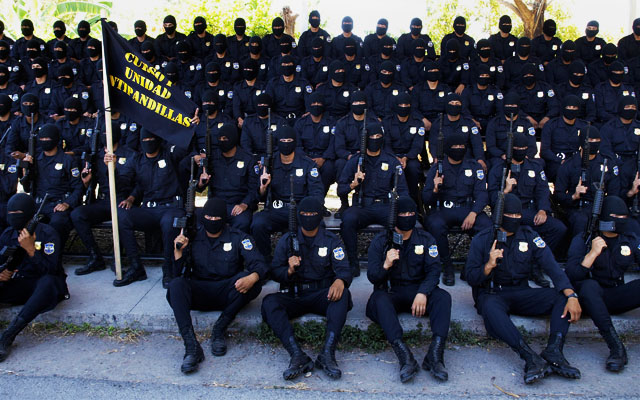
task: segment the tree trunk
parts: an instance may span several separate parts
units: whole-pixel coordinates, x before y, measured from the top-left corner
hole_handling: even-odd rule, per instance
[[[284,25],[285,33],[295,37],[295,27],[296,21],[298,14],[293,15],[293,12],[289,6],[286,6],[282,8],[281,16],[284,21]]]
[[[511,10],[522,20],[524,28],[524,35],[530,38],[533,38],[542,34],[542,28],[544,21],[544,15],[548,4],[548,0],[531,0],[526,2],[523,0],[513,0],[509,1],[505,0],[499,0],[499,2]]]

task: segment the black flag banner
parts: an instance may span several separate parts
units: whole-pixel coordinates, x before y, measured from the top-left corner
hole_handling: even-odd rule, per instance
[[[147,64],[143,56],[109,26],[104,18],[101,22],[103,36],[104,52],[109,92],[110,103],[112,110],[120,112],[169,142],[183,148],[187,148],[192,138],[196,126],[190,122],[196,110],[196,105],[171,83],[162,72]]]

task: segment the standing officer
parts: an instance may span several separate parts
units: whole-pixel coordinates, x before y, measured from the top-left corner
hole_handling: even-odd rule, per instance
[[[383,38],[387,37],[387,32],[389,23],[387,19],[382,18],[377,21],[375,33],[368,34],[365,38],[363,45],[364,57],[367,58],[381,53],[381,43]],[[396,44],[395,39],[391,38],[394,46]]]
[[[522,70],[525,65],[532,64],[534,65],[533,73],[537,76],[537,80],[544,80],[545,76],[544,72],[545,68],[541,60],[532,54],[531,49],[531,40],[527,37],[520,37],[516,43],[516,54],[507,59],[504,65],[505,84],[504,89],[511,89],[522,82]]]
[[[134,24],[134,30],[135,36],[128,40],[128,43],[132,45],[135,49],[141,52],[143,44],[149,42],[153,47],[154,38],[147,35],[147,28],[145,20],[137,20]]]
[[[606,361],[606,369],[613,372],[619,372],[623,370],[628,361],[626,350],[613,325],[610,314],[623,313],[640,307],[638,292],[640,288],[640,279],[635,279],[625,284],[624,274],[634,264],[640,262],[640,244],[637,236],[626,229],[629,212],[625,203],[621,198],[614,196],[607,196],[603,203],[599,228],[591,242],[586,244],[583,236],[575,236],[569,248],[569,256],[566,266],[566,272],[580,297],[582,305],[598,329],[610,350],[610,354]]]
[[[224,201],[226,205],[226,219],[231,227],[248,233],[250,228],[253,210],[257,207],[258,183],[258,177],[254,171],[254,157],[239,145],[239,135],[235,124],[225,123],[219,130],[217,141],[219,147],[213,150],[213,154],[207,154],[208,159],[205,160],[205,167],[200,177],[198,189],[203,190],[207,186],[209,199],[215,197]]]
[[[360,271],[357,248],[357,233],[359,229],[375,223],[383,224],[387,221],[389,206],[389,195],[394,187],[394,176],[398,174],[398,181],[397,192],[402,195],[407,195],[408,191],[401,165],[397,158],[387,149],[383,148],[384,138],[384,129],[380,123],[374,123],[366,126],[366,154],[351,157],[339,176],[337,192],[339,196],[347,197],[350,192],[355,189],[352,205],[343,212],[341,227],[341,236],[344,240],[350,267],[354,276],[360,276]]]
[[[194,57],[203,60],[210,55],[213,49],[213,45],[214,39],[212,34],[206,31],[207,27],[207,23],[205,18],[201,16],[197,16],[193,22],[193,26],[194,30],[188,35],[186,40],[193,52]]]
[[[494,56],[500,60],[503,65],[507,59],[516,55],[516,46],[517,38],[510,33],[512,29],[512,21],[509,15],[502,15],[499,20],[499,32],[491,35],[489,39]]]
[[[132,170],[136,154],[130,149],[119,144],[121,131],[119,126],[114,125],[112,129],[113,153],[107,153],[106,147],[106,135],[101,133],[99,142],[104,146],[95,157],[95,165],[82,165],[81,177],[85,190],[93,184],[93,190],[98,184],[98,190],[95,202],[80,206],[71,212],[71,219],[80,239],[89,253],[89,258],[86,265],[75,270],[75,275],[85,275],[105,268],[105,264],[94,236],[90,228],[96,224],[111,220],[111,214],[107,165],[111,161],[115,161],[116,200],[120,205],[133,190],[133,178],[136,172]],[[100,132],[92,132],[91,135],[98,135]],[[93,196],[94,192],[89,192],[89,196]]]
[[[371,83],[366,87],[365,92],[367,99],[369,110],[373,112],[379,121],[388,116],[392,115],[393,106],[396,102],[396,97],[401,93],[406,93],[407,89],[400,83],[394,81],[394,77],[396,69],[393,62],[388,60],[381,63],[379,73],[379,79]]]
[[[31,131],[32,123],[34,133],[37,133],[40,128],[46,124],[46,117],[39,113],[39,101],[36,95],[29,93],[25,93],[20,100],[21,104],[20,108],[22,115],[13,120],[10,131],[7,138],[6,152],[11,155],[14,159],[23,159],[28,149],[28,142]],[[36,152],[40,151],[39,143],[37,141]]]
[[[284,32],[284,20],[280,17],[275,17],[272,22],[272,33],[265,35],[263,39],[264,48],[265,56],[270,59],[278,56],[281,52],[280,44],[280,40],[284,37],[288,37],[290,40],[289,44],[294,41],[293,37],[292,37]]]
[[[155,54],[168,60],[174,60],[176,57],[176,43],[179,41],[185,41],[188,37],[180,32],[176,31],[177,24],[174,15],[167,15],[163,21],[163,25],[164,33],[160,34],[153,42],[155,49]]]
[[[542,34],[536,37],[532,41],[532,51],[535,56],[541,59],[545,66],[556,57],[557,53],[563,43],[559,38],[555,37],[557,30],[557,26],[555,21],[551,19],[548,19],[543,22]]]
[[[504,88],[506,76],[503,64],[500,60],[492,55],[492,51],[491,42],[486,39],[482,39],[477,42],[477,51],[478,55],[477,59],[471,62],[469,78],[471,84],[476,83],[479,75],[478,69],[483,65],[488,68],[489,79],[489,83],[498,87],[499,88]]]
[[[163,272],[163,287],[167,288],[172,278],[171,263],[173,240],[179,232],[173,225],[174,218],[184,216],[182,191],[178,176],[178,165],[185,155],[175,146],[163,145],[162,140],[149,130],[143,128],[140,134],[142,153],[137,156],[132,165],[135,175],[135,185],[133,190],[126,199],[119,203],[118,215],[120,236],[131,265],[123,275],[121,280],[114,280],[113,284],[117,287],[125,286],[139,280],[145,280],[147,276],[139,257],[137,243],[135,237],[135,230],[161,230],[164,260],[162,268]],[[141,207],[132,207],[135,202],[141,202]]]
[[[29,234],[26,227],[36,212],[37,206],[33,198],[25,193],[18,193],[11,197],[7,206],[7,217],[10,227],[5,230],[0,237],[0,246],[4,247],[15,248],[14,258],[22,254],[22,259],[14,272],[6,268],[0,275],[0,283],[2,287],[0,291],[0,302],[24,306],[0,337],[0,362],[4,361],[10,353],[10,348],[16,337],[37,315],[54,309],[59,302],[69,296],[66,283],[66,276],[62,267],[61,257],[63,249],[58,233],[50,226],[43,223],[37,224],[34,234]]]
[[[401,59],[409,59],[414,56],[415,42],[419,39],[423,41],[423,46],[426,46],[426,57],[432,60],[436,60],[436,54],[433,42],[428,34],[423,34],[422,32],[423,24],[421,18],[413,18],[410,23],[410,32],[402,34],[398,40],[396,51]]]
[[[479,129],[484,133],[486,130],[488,122],[494,117],[502,114],[503,100],[503,94],[491,81],[490,66],[483,64],[479,64],[474,70],[476,76],[475,83],[468,86],[464,89],[461,96],[462,101],[476,126]]]
[[[196,371],[198,363],[204,361],[204,353],[196,338],[190,314],[191,310],[211,311],[216,310],[222,311],[218,319],[212,328],[211,339],[211,351],[214,356],[225,356],[227,349],[225,337],[227,328],[242,308],[258,296],[261,290],[260,281],[265,279],[268,268],[259,252],[254,249],[253,239],[246,233],[226,225],[227,206],[224,200],[217,198],[209,198],[205,204],[194,237],[189,238],[182,232],[174,240],[173,262],[174,276],[169,285],[166,298],[173,311],[185,348],[185,353],[181,369],[184,374]]]
[[[636,18],[633,22],[632,27],[632,33],[620,39],[618,43],[618,47],[620,51],[620,58],[626,61],[630,60],[640,55],[640,18]]]
[[[459,44],[459,53],[461,58],[468,60],[475,58],[475,40],[470,36],[465,33],[467,27],[465,18],[461,16],[457,16],[453,22],[453,30],[455,31],[449,33],[442,38],[441,45],[441,49],[447,48],[449,40],[453,39],[455,41]]]
[[[578,97],[580,103],[578,115],[578,118],[595,124],[596,117],[595,98],[594,90],[585,80],[586,73],[587,69],[584,63],[580,60],[575,60],[569,65],[568,72],[568,81],[562,84],[556,85],[556,90],[558,98],[563,99],[570,95],[574,95]]]
[[[550,250],[534,230],[527,226],[521,226],[521,202],[515,195],[508,193],[504,199],[504,212],[499,232],[506,236],[505,243],[497,244],[493,229],[486,229],[474,237],[471,243],[466,265],[467,281],[472,287],[476,308],[484,320],[485,328],[490,335],[505,342],[525,361],[524,382],[530,384],[542,379],[552,371],[566,378],[579,379],[581,375],[578,369],[570,365],[563,355],[563,347],[570,323],[576,323],[581,315],[580,302],[567,277],[555,260]],[[510,318],[510,314],[531,316],[538,315],[550,315],[550,334],[547,348],[539,355],[530,348]],[[555,288],[529,288],[528,279],[534,264],[539,264],[551,278]]]
[[[488,203],[485,174],[479,162],[464,156],[467,152],[468,141],[464,134],[457,131],[445,136],[444,150],[445,156],[443,163],[443,174],[439,175],[437,163],[433,165],[427,175],[422,197],[425,207],[431,207],[432,211],[425,220],[427,231],[435,237],[440,252],[443,266],[443,284],[450,286],[455,285],[455,279],[453,265],[450,258],[450,253],[447,236],[451,226],[460,226],[463,231],[471,230],[474,234],[490,226],[490,218],[482,211]]]
[[[585,36],[581,37],[576,40],[576,48],[577,58],[582,60],[587,65],[600,58],[602,51],[606,44],[605,40],[596,36],[599,32],[599,25],[598,21],[593,20],[588,22],[585,31]]]
[[[269,261],[271,252],[271,233],[285,230],[287,226],[292,186],[294,199],[298,201],[307,196],[311,196],[324,199],[324,190],[317,165],[301,151],[296,151],[297,143],[295,130],[286,125],[279,128],[274,143],[277,139],[277,150],[274,154],[271,170],[267,170],[265,166],[255,166],[255,172],[259,177],[259,197],[266,200],[264,210],[254,216],[251,226],[251,234],[255,238],[257,247],[261,254]]]
[[[242,18],[236,18],[234,22],[234,35],[228,36],[227,39],[227,43],[230,55],[230,56],[236,60],[240,60],[247,56],[249,52],[249,39],[245,33],[246,31],[246,21]]]
[[[305,113],[305,102],[313,91],[312,84],[297,74],[293,58],[290,56],[284,56],[280,58],[281,75],[270,80],[266,87],[266,93],[272,98],[274,105],[274,111],[284,117],[291,127]]]
[[[432,340],[421,367],[430,372],[439,381],[448,381],[448,372],[445,367],[443,355],[451,317],[451,295],[438,287],[439,278],[441,269],[437,246],[434,238],[424,230],[415,228],[417,216],[417,206],[411,198],[402,196],[398,200],[397,217],[393,235],[402,235],[402,244],[397,248],[388,244],[390,232],[380,232],[369,245],[367,277],[374,286],[374,290],[367,303],[366,313],[369,318],[381,326],[400,363],[400,380],[405,383],[418,373],[418,365],[407,345],[402,340],[403,330],[398,319],[398,312],[409,311],[416,317],[429,316],[432,335]]]
[[[415,108],[422,116],[422,120],[426,131],[430,131],[433,127],[433,123],[440,113],[444,113],[447,102],[447,95],[451,92],[451,88],[441,81],[441,73],[439,65],[435,62],[431,61],[426,61],[424,65],[423,74],[423,82],[416,84],[411,91],[412,103]]]
[[[601,82],[594,87],[597,117],[597,124],[601,127],[610,120],[614,118],[616,113],[619,102],[622,97],[631,96],[635,98],[635,94],[633,86],[623,82],[625,68],[621,62],[615,61],[610,65],[608,73],[608,80]]]
[[[363,40],[358,36],[352,33],[353,27],[353,19],[349,16],[345,16],[342,20],[341,24],[342,32],[341,34],[333,38],[331,42],[331,57],[338,60],[343,58],[346,53],[345,48],[347,43],[347,39],[350,39],[354,45],[354,50],[357,49],[352,55],[357,55],[362,58],[363,50]]]
[[[284,380],[291,380],[312,370],[314,363],[300,347],[295,340],[293,328],[288,319],[311,313],[327,316],[325,343],[315,362],[315,366],[322,369],[330,379],[338,379],[343,375],[336,362],[335,353],[348,312],[352,307],[351,295],[348,288],[353,280],[346,260],[342,242],[338,237],[321,226],[323,205],[318,197],[305,197],[299,204],[297,215],[300,227],[296,232],[286,232],[278,242],[270,272],[272,278],[280,284],[280,292],[267,295],[262,302],[262,318],[274,331],[291,357],[289,366],[283,373]],[[294,241],[298,243],[299,251],[295,251]]]
[[[313,43],[316,38],[320,39],[322,42],[323,56],[328,56],[330,53],[330,35],[324,29],[320,28],[321,19],[320,18],[320,14],[316,9],[310,12],[308,20],[310,25],[309,29],[302,33],[298,42],[298,55],[303,58],[313,54],[312,47],[316,47]]]

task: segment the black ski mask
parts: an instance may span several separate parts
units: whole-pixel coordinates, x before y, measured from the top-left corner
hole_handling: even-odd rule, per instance
[[[14,230],[19,231],[25,228],[31,218],[35,215],[37,208],[35,201],[32,196],[26,193],[15,193],[9,200],[7,204],[7,222]]]
[[[203,208],[203,216],[202,221],[205,231],[211,234],[218,234],[224,227],[227,218],[226,205],[225,201],[222,199],[214,197],[207,200]],[[218,217],[221,219],[211,220],[206,217],[215,218],[213,217]]]
[[[445,137],[445,154],[455,162],[461,161],[464,157],[466,153],[467,137],[460,132],[457,131]],[[466,146],[461,148],[454,148],[454,146]]]
[[[507,193],[504,197],[504,214],[522,214],[522,204],[519,198],[515,195],[511,193]],[[503,214],[502,228],[506,231],[510,233],[515,233],[520,228],[522,217],[509,217]]]
[[[366,147],[369,152],[375,153],[381,150],[383,144],[384,138],[384,131],[381,123],[376,122],[367,126],[367,140]],[[371,137],[378,134],[381,134],[382,136],[378,138],[373,138]]]
[[[323,219],[323,205],[319,199],[315,197],[309,196],[301,200],[298,206],[298,220],[302,229],[306,231],[313,231],[319,226]],[[310,215],[304,215],[301,213],[312,214]]]
[[[292,154],[295,150],[296,146],[296,131],[292,128],[286,125],[278,128],[279,138],[277,143],[278,147],[278,151],[283,155],[288,156]],[[283,140],[293,139],[290,141],[283,141]]]
[[[53,124],[44,124],[40,129],[38,133],[38,140],[41,148],[45,151],[50,151],[54,149],[58,144],[60,140],[60,132],[57,126]]]
[[[141,146],[143,151],[147,154],[152,154],[159,150],[160,146],[160,139],[153,133],[147,129],[143,127],[140,133]],[[152,139],[150,140],[144,140],[146,139]]]
[[[228,152],[238,145],[239,139],[238,131],[237,127],[233,124],[225,123],[219,130],[218,134],[219,140],[218,139],[220,150],[224,153]],[[226,138],[226,140],[221,140],[222,136]]]
[[[602,231],[614,232],[619,234],[626,232],[626,229],[629,211],[627,206],[624,201],[619,197],[611,195],[604,198],[600,219],[599,228]],[[619,217],[614,217],[610,214],[621,216],[627,216],[627,218]]]
[[[397,207],[397,214],[396,227],[401,231],[407,232],[415,228],[415,226],[417,219],[417,205],[411,197],[406,196],[402,196],[398,198]],[[413,213],[413,215],[407,216],[399,216],[405,213]]]

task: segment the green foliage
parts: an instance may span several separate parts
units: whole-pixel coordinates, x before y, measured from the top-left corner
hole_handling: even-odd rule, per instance
[[[572,5],[567,3],[575,3],[572,1],[568,1],[561,4],[552,1],[547,8],[545,15],[545,19],[552,19],[556,21],[557,27],[557,31],[556,36],[562,40],[575,40],[584,35],[584,27],[579,28],[574,25],[570,25],[566,23],[570,18],[570,10],[573,9]]]

